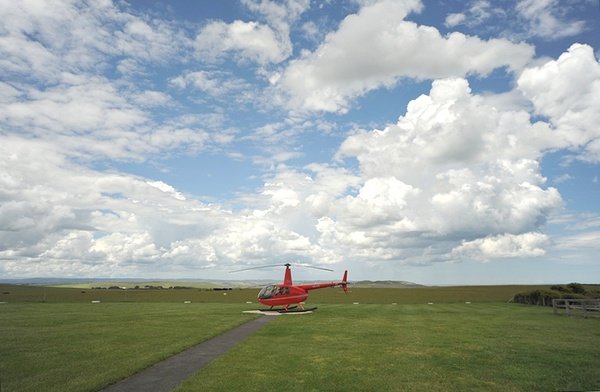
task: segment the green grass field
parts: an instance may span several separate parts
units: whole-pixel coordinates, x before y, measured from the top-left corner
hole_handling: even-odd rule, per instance
[[[187,300],[197,303],[237,303],[256,302],[256,296],[259,290],[255,288],[241,289],[236,289],[228,291],[213,291],[198,289],[170,290],[114,290],[32,286],[0,285],[0,302],[90,302],[94,300],[99,300],[103,302],[182,302]],[[338,287],[312,291],[307,303],[327,303],[350,304],[354,302],[378,304],[408,304],[432,302],[436,303],[475,302],[506,302],[511,299],[513,295],[519,292],[541,288],[547,288],[547,286],[530,286],[508,285],[504,286],[467,286],[445,287],[391,288],[363,288],[350,286],[350,295],[345,295]]]
[[[313,291],[308,304],[320,306],[318,311],[310,315],[280,316],[255,335],[195,375],[181,386],[181,391],[243,390],[342,391],[462,390],[505,391],[600,390],[600,317],[583,318],[552,314],[553,309],[505,303],[514,293],[538,286],[384,288],[353,288],[347,297],[338,288]],[[0,312],[0,390],[4,392],[21,391],[93,391],[249,319],[240,311],[256,307],[256,289],[227,291],[177,290],[137,291],[48,288],[32,286],[0,286]]]
[[[9,303],[0,305],[0,387],[1,392],[24,391],[94,391],[246,321],[254,316],[241,313],[243,306],[231,304],[114,303],[87,304],[69,303]]]
[[[525,391],[596,390],[600,389],[600,320],[556,316],[547,308],[508,304],[461,304],[434,305],[322,305],[315,314],[299,316],[280,316],[244,343],[218,359],[184,383],[178,391],[274,391],[282,389],[289,391]]]

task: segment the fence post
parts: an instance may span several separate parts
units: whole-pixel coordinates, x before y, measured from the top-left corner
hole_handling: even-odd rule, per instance
[[[571,317],[571,310],[582,310],[584,318],[587,318],[591,313],[596,311],[600,312],[600,299],[552,299],[553,311],[554,314],[560,314],[560,309],[564,308],[567,315]],[[580,314],[577,311],[576,314]]]

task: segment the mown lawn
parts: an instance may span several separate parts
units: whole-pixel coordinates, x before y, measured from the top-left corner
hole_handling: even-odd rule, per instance
[[[600,390],[600,317],[584,318],[553,315],[551,309],[505,303],[512,294],[523,289],[519,286],[481,286],[477,287],[438,287],[405,289],[353,288],[347,297],[339,288],[312,291],[307,305],[319,304],[319,310],[311,315],[281,316],[182,385],[180,391],[280,390],[297,391],[351,391],[454,390],[511,391]],[[256,290],[233,290],[226,293],[196,290],[121,291],[41,288],[36,286],[2,286],[0,306],[0,391],[94,391],[250,319],[242,310],[256,307]],[[103,303],[93,304],[89,301],[100,299]]]
[[[259,289],[255,288],[245,289],[236,289],[228,291],[215,291],[196,289],[168,290],[115,290],[15,285],[0,285],[0,302],[89,302],[93,300],[100,300],[104,302],[181,302],[189,300],[195,303],[199,302],[208,303],[244,303],[248,301],[255,302]],[[346,296],[340,288],[333,288],[311,291],[307,304],[325,303],[348,304],[355,302],[375,304],[408,304],[433,302],[438,303],[449,303],[470,301],[475,302],[505,302],[511,299],[516,293],[537,289],[546,289],[550,287],[533,285],[527,286],[511,285],[495,286],[416,287],[412,288],[372,288],[354,287],[350,285],[350,294]]]
[[[98,304],[56,303],[0,303],[0,388],[1,392],[26,391],[95,391],[182,350],[251,319],[254,316],[242,314],[243,305],[221,304],[145,303],[102,303]]]
[[[179,391],[325,391],[523,391],[600,390],[600,319],[553,315],[551,309],[524,305],[506,304],[455,304],[383,305],[321,305],[315,314],[296,316],[280,316],[248,340],[214,362],[181,385]]]

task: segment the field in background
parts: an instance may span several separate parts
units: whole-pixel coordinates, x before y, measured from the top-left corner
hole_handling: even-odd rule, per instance
[[[0,285],[0,302],[89,302],[93,301],[114,302],[181,302],[185,301],[213,303],[237,303],[256,302],[257,288],[241,289],[234,289],[225,291],[201,289],[121,290],[91,289],[13,285]],[[436,303],[473,302],[508,302],[514,294],[524,291],[545,288],[549,286],[532,286],[509,285],[505,286],[468,286],[444,287],[388,288],[371,288],[349,287],[350,294],[346,296],[340,288],[333,288],[311,291],[308,304],[325,303],[351,304],[355,302],[380,304],[391,303],[404,304],[432,302]]]
[[[553,314],[550,308],[505,303],[516,293],[545,286],[467,286],[463,287],[375,288],[351,287],[347,296],[338,288],[312,291],[308,303],[320,307],[316,313],[299,316],[281,316],[248,340],[198,373],[182,386],[182,391],[207,390],[384,390],[487,390],[495,391],[566,390],[600,390],[600,318],[569,317]],[[101,290],[0,285],[0,332],[0,391],[93,391],[249,319],[241,310],[256,308],[257,289],[238,289],[223,291],[185,290]]]
[[[151,290],[89,289],[19,285],[0,285],[0,302],[89,302],[93,301],[110,302],[181,302],[185,301],[219,303],[244,303],[255,299],[258,289],[239,289],[223,291],[215,291],[204,289],[173,289]]]

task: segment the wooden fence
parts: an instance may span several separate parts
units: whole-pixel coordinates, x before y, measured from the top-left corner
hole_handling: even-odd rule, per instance
[[[553,307],[553,311],[556,315],[560,310],[564,309],[564,311],[567,315],[571,315],[572,311],[576,311],[583,312],[583,316],[586,317],[588,316],[588,312],[600,312],[600,299],[553,299],[552,302]]]

